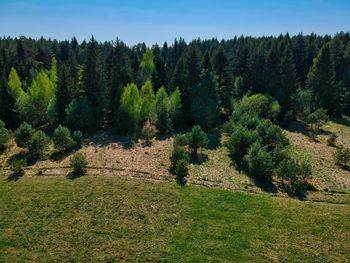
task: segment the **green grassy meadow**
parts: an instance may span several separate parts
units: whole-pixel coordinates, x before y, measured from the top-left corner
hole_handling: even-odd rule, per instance
[[[0,262],[118,262],[122,261],[141,262],[307,262],[350,262],[350,205],[321,203],[273,197],[267,194],[252,194],[192,186],[181,187],[173,183],[133,180],[104,176],[98,177],[86,176],[72,181],[62,177],[24,177],[16,182],[7,181],[5,177],[0,177]]]

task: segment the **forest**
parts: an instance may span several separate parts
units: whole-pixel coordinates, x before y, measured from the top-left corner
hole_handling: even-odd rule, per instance
[[[197,39],[187,43],[182,39],[176,39],[171,45],[166,42],[161,46],[156,44],[149,48],[143,43],[129,47],[120,40],[100,43],[92,37],[88,42],[84,41],[79,44],[75,37],[70,41],[60,41],[42,38],[37,40],[29,38],[1,38],[0,43],[0,119],[11,129],[17,128],[23,121],[45,129],[60,124],[64,124],[73,129],[103,129],[111,127],[125,131],[134,131],[147,119],[155,119],[156,111],[153,104],[157,101],[170,100],[167,106],[162,101],[162,109],[157,109],[173,119],[171,124],[165,124],[164,130],[184,124],[190,125],[199,124],[207,128],[220,125],[232,114],[235,103],[245,96],[256,94],[264,94],[276,100],[280,107],[276,121],[283,125],[298,117],[305,117],[318,109],[323,108],[330,116],[339,117],[350,113],[350,36],[347,32],[334,35],[299,35],[291,37],[287,34],[276,37],[238,37],[228,40],[203,40]],[[128,118],[125,114],[134,115],[135,121]],[[184,118],[176,116],[180,113]]]
[[[286,262],[348,262],[349,256],[350,148],[350,32],[340,32],[334,35],[283,35],[267,37],[236,37],[226,40],[211,39],[186,41],[180,37],[173,42],[148,46],[144,43],[129,46],[120,40],[100,42],[91,36],[90,41],[66,40],[1,37],[0,42],[0,173],[0,262],[46,262],[50,261],[103,262]]]

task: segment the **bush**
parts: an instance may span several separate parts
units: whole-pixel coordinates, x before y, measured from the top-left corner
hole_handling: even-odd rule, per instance
[[[320,108],[310,114],[306,117],[306,123],[308,124],[312,134],[314,136],[318,134],[320,129],[329,119],[326,109]]]
[[[272,120],[276,120],[280,112],[280,106],[276,100],[271,97],[261,94],[255,94],[251,96],[244,96],[238,105],[238,110],[243,114],[247,114],[251,116],[255,116],[263,118],[267,118]]]
[[[195,157],[197,154],[197,152],[199,148],[203,148],[207,147],[208,143],[208,138],[205,132],[197,125],[195,125],[192,129],[188,136],[188,143],[189,147],[194,155]]]
[[[262,146],[266,146],[268,151],[270,151],[274,149],[278,144],[285,146],[285,147],[289,145],[289,140],[284,134],[282,129],[276,125],[272,124],[273,123],[269,120],[261,120],[256,129],[260,138],[260,139]]]
[[[327,142],[329,146],[336,147],[336,141],[338,137],[335,133],[331,133],[331,134],[328,139]]]
[[[177,146],[185,146],[189,144],[189,135],[187,134],[179,134],[175,136],[174,141],[174,147]]]
[[[60,151],[66,151],[71,149],[75,147],[76,146],[76,142],[75,141],[72,137],[70,132],[67,128],[60,125],[55,129],[53,136],[53,139],[55,147]]]
[[[19,147],[28,147],[29,142],[35,132],[35,129],[29,124],[25,122],[21,124],[19,128],[15,130],[14,135],[16,143]]]
[[[76,146],[80,147],[82,143],[83,135],[81,131],[77,130],[75,131],[74,131],[72,136],[76,144]]]
[[[74,170],[72,171],[74,175],[78,175],[80,176],[85,174],[88,163],[85,157],[82,153],[75,153],[70,159],[70,167]]]
[[[188,174],[188,161],[184,159],[182,159],[178,161],[175,168],[175,173],[177,177],[177,181],[180,185],[184,185],[186,183],[186,179],[185,178]]]
[[[249,148],[248,152],[244,157],[244,162],[248,171],[249,174],[256,179],[266,182],[270,181],[272,176],[273,170],[274,170],[273,159],[270,153],[265,150],[264,147],[262,147],[260,143],[256,142]]]
[[[6,147],[6,145],[10,139],[11,135],[10,131],[5,128],[5,124],[0,120],[0,149],[1,151],[5,149]]]
[[[276,170],[276,173],[283,181],[286,180],[290,182],[290,190],[292,194],[297,195],[304,195],[307,185],[307,179],[311,177],[311,166],[305,162],[299,161],[295,159],[291,158],[286,158],[282,161],[281,161]]]
[[[152,139],[155,137],[155,133],[153,129],[150,127],[144,127],[141,132],[141,133],[142,138],[147,142],[145,143],[150,144]]]
[[[236,160],[240,162],[242,161],[244,156],[247,152],[249,148],[252,144],[258,140],[258,137],[256,133],[245,128],[239,125],[238,125],[234,131],[231,135],[227,143],[226,142],[226,147],[227,147],[231,156],[232,157]]]
[[[345,146],[340,146],[336,151],[334,155],[336,164],[344,166],[348,164],[350,161],[350,149],[348,148],[343,147]]]
[[[24,172],[24,168],[27,164],[26,160],[24,159],[15,159],[17,160],[13,160],[10,165],[10,168],[13,174],[12,175],[16,177],[20,177],[24,175],[25,171]]]
[[[175,146],[173,149],[172,153],[170,157],[171,164],[170,169],[171,172],[175,172],[176,167],[177,163],[181,160],[186,160],[184,161],[189,162],[189,155],[185,148],[183,147]]]
[[[29,155],[32,158],[39,159],[43,158],[48,148],[50,140],[49,139],[45,134],[45,133],[40,130],[37,130],[33,135],[28,145]]]

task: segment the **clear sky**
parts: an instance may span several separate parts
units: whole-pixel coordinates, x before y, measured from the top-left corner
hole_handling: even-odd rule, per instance
[[[237,35],[250,35],[254,36],[275,35],[288,32],[292,35],[302,32],[306,34],[313,32],[320,34],[333,34],[337,32],[350,30],[350,0],[163,0],[151,0],[147,1],[137,0],[83,0],[74,1],[66,0],[54,1],[50,0],[42,1],[37,0],[27,1],[14,0],[10,1],[0,0],[0,35],[16,37],[22,35],[37,38],[43,36],[47,38],[70,39],[75,36],[80,40],[89,39],[93,34],[98,41],[113,40],[118,37],[129,45],[144,41],[146,44],[161,43],[165,41],[172,42],[175,37],[184,37],[187,41],[198,37],[205,39],[214,37],[227,39]]]

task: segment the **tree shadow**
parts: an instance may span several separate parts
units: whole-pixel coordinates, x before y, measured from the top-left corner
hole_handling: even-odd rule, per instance
[[[72,154],[78,150],[78,149],[79,148],[65,151],[56,151],[51,154],[50,159],[56,161],[61,161]]]
[[[101,147],[103,147],[113,143],[117,144],[121,146],[125,149],[130,149],[138,142],[138,138],[135,134],[131,135],[126,135],[116,134],[110,131],[103,131],[105,132],[100,132],[89,138],[89,145]]]
[[[200,165],[208,161],[209,160],[208,155],[201,153],[199,153],[195,155],[193,154],[190,155],[190,163],[198,165]]]
[[[277,193],[278,189],[276,185],[270,180],[265,181],[261,180],[251,177],[255,185],[261,189],[263,191],[268,193],[273,194]]]
[[[342,117],[344,118],[332,119],[333,123],[334,122],[338,124],[339,124],[350,127],[350,118],[348,117]]]
[[[6,180],[9,182],[15,182],[19,180],[20,178],[24,176],[24,173],[13,173],[9,175]]]
[[[217,149],[217,148],[221,146],[221,133],[220,129],[216,128],[212,130],[207,134],[208,138],[208,149],[211,150]]]
[[[74,180],[79,178],[85,175],[86,174],[86,170],[82,170],[84,171],[78,171],[80,172],[74,171],[69,172],[66,176],[67,179]]]
[[[344,164],[337,164],[338,167],[343,170],[350,172],[350,165]]]

